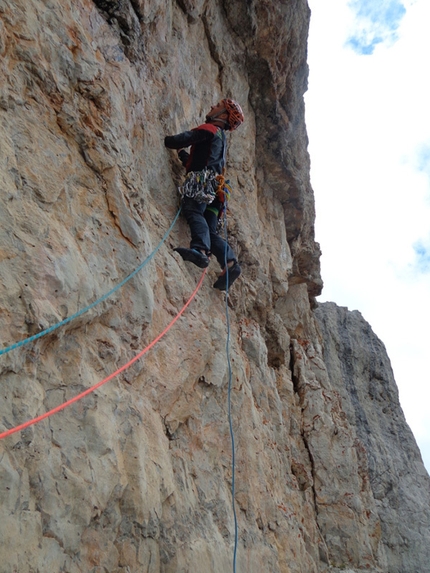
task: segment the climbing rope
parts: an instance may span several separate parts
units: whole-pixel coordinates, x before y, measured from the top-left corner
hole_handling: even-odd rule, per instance
[[[61,411],[80,400],[111,380],[127,369],[149,351],[170,329],[182,315],[196,295],[203,282],[207,269],[205,269],[194,291],[184,306],[162,332],[146,347],[127,363],[102,380],[81,393],[47,412],[13,428],[0,433],[0,440],[25,429]],[[235,441],[232,417],[231,393],[232,389],[232,370],[230,356],[230,323],[228,305],[228,272],[227,270],[225,306],[227,330],[226,345],[226,350],[228,369],[228,416],[232,453],[232,484],[231,489],[234,524],[234,540],[233,573],[236,573],[236,568],[238,541],[238,524],[235,503]],[[88,311],[117,291],[141,270],[154,256],[158,251],[171,231],[180,213],[179,209],[171,225],[156,248],[132,273],[107,293],[86,307],[71,316],[39,333],[0,350],[1,355],[38,339],[64,325]],[[227,234],[226,205],[230,189],[223,178],[220,182],[226,187],[224,196],[225,206],[223,216],[226,247],[225,252],[225,269],[228,265],[227,256]]]
[[[97,305],[105,300],[118,290],[132,278],[153,258],[167,238],[176,222],[180,213],[181,209],[180,207],[173,221],[158,245],[152,252],[135,270],[116,286],[104,295],[89,305],[69,317],[30,337],[20,341],[0,350],[0,356],[38,339],[45,335],[50,333],[85,313]]]
[[[180,311],[161,333],[146,347],[127,363],[101,381],[97,383],[83,392],[60,405],[45,413],[20,425],[0,433],[0,440],[15,433],[23,430],[53,415],[85,397],[127,369],[138,360],[152,348],[170,329],[182,315],[195,297],[203,282],[207,269],[204,269],[203,273],[195,289],[186,303]]]
[[[228,305],[228,297],[229,293],[228,288],[228,272],[227,267],[228,263],[227,258],[228,241],[227,226],[227,206],[226,203],[223,216],[224,220],[225,252],[224,262],[226,270],[226,289],[225,306],[227,330],[226,345],[226,350],[228,369],[228,416],[232,453],[232,484],[231,488],[232,502],[232,506],[234,521],[234,542],[233,565],[233,573],[236,573],[236,567],[238,540],[238,526],[235,502],[235,441],[232,417],[231,399],[232,381],[232,372],[230,356],[230,325]]]

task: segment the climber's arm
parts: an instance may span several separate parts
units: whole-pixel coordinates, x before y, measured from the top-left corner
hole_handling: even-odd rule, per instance
[[[201,129],[192,130],[183,132],[179,134],[171,136],[166,136],[164,140],[165,146],[171,149],[180,149],[185,148],[190,146],[213,138],[214,134],[207,130]]]

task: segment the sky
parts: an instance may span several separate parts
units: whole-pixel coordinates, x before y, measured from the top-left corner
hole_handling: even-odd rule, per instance
[[[360,312],[387,348],[398,387],[402,409],[418,443],[426,468],[430,473],[430,375],[427,357],[430,353],[430,85],[428,78],[430,48],[430,0],[308,0],[312,12],[308,47],[309,85],[305,98],[312,184],[316,203],[316,239],[322,248],[321,269],[325,289],[317,301],[330,301]]]

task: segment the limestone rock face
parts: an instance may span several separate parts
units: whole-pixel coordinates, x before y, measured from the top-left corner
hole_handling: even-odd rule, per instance
[[[332,303],[320,304],[315,314],[323,332],[324,346],[324,359],[331,383],[341,397],[343,409],[350,424],[355,427],[357,435],[367,454],[368,474],[372,491],[381,525],[382,539],[390,573],[400,573],[404,571],[426,571],[430,562],[430,482],[414,438],[405,420],[399,401],[397,389],[388,357],[382,343],[375,335],[358,311],[351,312]]]
[[[172,248],[189,242],[189,229],[181,217],[162,243],[178,211],[177,187],[184,173],[175,153],[164,148],[163,137],[200,124],[210,106],[222,97],[235,97],[245,110],[246,122],[229,137],[227,168],[233,190],[227,232],[244,271],[227,297],[211,287],[220,269],[212,262],[193,301],[164,337],[140,358],[93,392],[54,415],[0,441],[0,573],[139,573],[224,572],[232,568],[235,543],[232,485],[238,526],[237,573],[415,572],[428,563],[428,477],[398,407],[394,379],[381,371],[388,361],[382,348],[371,350],[374,338],[368,327],[358,364],[382,363],[369,401],[369,381],[352,365],[344,376],[344,331],[319,308],[314,314],[315,298],[321,291],[318,244],[314,240],[314,201],[310,183],[303,99],[307,79],[306,44],[310,12],[305,0],[241,0],[0,0],[0,340],[3,347],[37,334],[85,308],[112,290],[148,258],[147,265],[108,297],[80,316],[38,339],[0,355],[0,433],[59,406],[122,368],[160,335],[188,301],[202,275],[200,270],[179,258]],[[376,429],[367,436],[362,410]],[[235,466],[232,462],[231,429],[235,440]],[[404,432],[398,443],[391,431]]]

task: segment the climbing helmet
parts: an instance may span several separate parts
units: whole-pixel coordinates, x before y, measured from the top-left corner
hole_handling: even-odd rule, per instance
[[[244,119],[244,115],[241,106],[234,100],[228,98],[224,99],[220,102],[224,105],[225,109],[228,114],[228,119],[229,131],[232,131],[236,129],[243,123]]]

